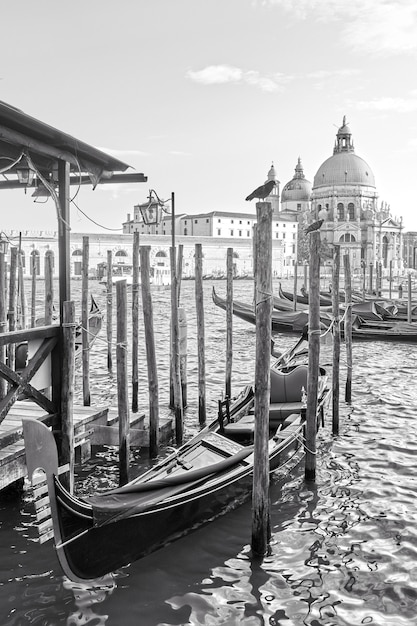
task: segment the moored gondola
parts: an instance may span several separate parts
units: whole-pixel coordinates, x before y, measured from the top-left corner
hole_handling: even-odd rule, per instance
[[[57,451],[52,433],[44,424],[32,419],[24,419],[24,431],[28,473],[30,477],[39,467],[45,472],[55,545],[59,561],[66,576],[75,581],[94,580],[157,549],[243,502],[251,493],[254,460],[253,443],[255,424],[253,387],[246,387],[236,399],[220,401],[218,417],[172,454],[133,481],[122,487],[105,491],[83,499],[74,496],[64,488],[59,478]],[[285,465],[292,456],[303,449],[302,443],[304,424],[304,392],[307,388],[307,365],[287,366],[285,372],[271,367],[269,463],[271,472]],[[318,422],[329,394],[326,374],[321,370],[319,381]]]

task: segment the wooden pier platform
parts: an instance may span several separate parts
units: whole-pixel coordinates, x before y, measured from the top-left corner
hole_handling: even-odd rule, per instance
[[[15,402],[6,417],[0,425],[0,491],[27,475],[22,423],[22,417],[31,417],[47,422],[52,417],[36,404],[30,401],[25,400]],[[81,450],[80,459],[86,458],[83,448],[90,450],[92,445],[118,445],[118,421],[117,410],[104,406],[75,406],[73,415],[74,419],[74,436],[75,448]],[[131,414],[130,427],[130,434],[131,446],[149,447],[149,431],[146,425],[145,415]],[[167,444],[171,439],[173,434],[172,419],[161,420],[160,427],[160,441],[161,445]]]

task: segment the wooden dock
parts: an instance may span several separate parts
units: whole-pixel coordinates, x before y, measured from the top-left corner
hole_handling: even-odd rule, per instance
[[[22,429],[22,417],[29,417],[41,420],[48,424],[51,416],[41,408],[33,402],[26,400],[15,402],[5,418],[0,425],[0,491],[27,475],[25,453]],[[80,462],[90,456],[91,445],[118,445],[118,421],[117,410],[104,406],[74,406],[74,441]],[[149,447],[149,429],[144,415],[132,414],[130,424],[130,446]],[[161,420],[160,429],[160,444],[167,444],[173,436],[172,419]]]

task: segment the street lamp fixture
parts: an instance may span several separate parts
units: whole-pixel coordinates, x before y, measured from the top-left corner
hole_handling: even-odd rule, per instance
[[[27,157],[23,157],[21,164],[16,167],[16,173],[20,184],[24,185],[26,187],[31,185],[34,179],[35,171],[29,164],[26,158]]]
[[[8,239],[3,237],[2,233],[0,233],[0,253],[2,253],[6,256],[8,251],[9,243]]]
[[[149,226],[152,225],[158,225],[162,218],[162,211],[166,211],[165,206],[166,200],[165,202],[161,200],[155,191],[151,189],[149,192],[148,201],[147,203],[140,204],[135,206],[134,208],[139,210],[144,223]]]

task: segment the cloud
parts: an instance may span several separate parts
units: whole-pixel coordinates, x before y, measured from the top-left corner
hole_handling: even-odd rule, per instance
[[[360,110],[376,111],[384,113],[384,112],[407,113],[417,111],[417,98],[415,95],[411,98],[389,97],[382,97],[367,101],[352,101],[349,108]]]
[[[245,71],[237,67],[226,65],[212,65],[198,71],[189,70],[186,75],[190,79],[201,84],[210,85],[231,83],[240,84],[244,84],[258,88],[262,91],[271,93],[275,92],[282,91],[284,87],[293,77],[279,73],[275,73],[270,75],[262,75],[259,71],[253,70]]]
[[[417,21],[417,3],[413,0],[266,0],[262,0],[259,4],[270,7],[279,7],[299,20],[315,20],[319,22],[341,22],[341,40],[348,47],[357,51],[379,55],[389,53],[408,53],[417,51],[417,39],[416,35]]]

